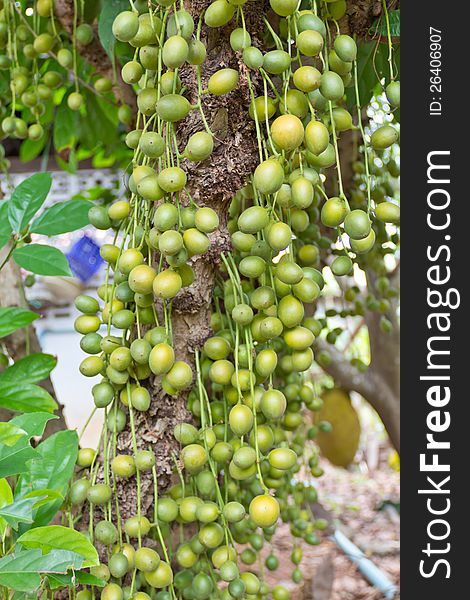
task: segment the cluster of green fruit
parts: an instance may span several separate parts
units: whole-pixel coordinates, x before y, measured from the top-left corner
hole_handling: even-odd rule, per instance
[[[73,79],[73,85],[67,97],[68,107],[74,111],[79,111],[85,103],[84,97],[80,90],[82,86],[99,95],[108,94],[112,89],[112,82],[104,77],[94,76],[92,85],[80,79],[78,75],[78,58],[77,44],[83,47],[92,43],[95,35],[92,26],[83,20],[83,11],[78,12],[72,36],[63,30],[59,22],[54,16],[54,0],[38,0],[35,4],[32,14],[25,12],[12,0],[1,0],[0,5],[0,76],[2,80],[2,95],[0,99],[0,135],[10,137],[38,141],[44,136],[43,120],[62,99],[62,93],[58,95],[58,89],[68,85],[69,76]],[[122,118],[127,121],[131,112],[129,107],[122,107]]]
[[[297,9],[298,1],[271,0],[271,8],[281,17],[277,34],[266,18],[267,51],[262,52],[245,27],[244,1],[214,0],[196,23],[188,10],[174,8],[172,0],[159,0],[155,7],[142,6],[119,13],[112,26],[116,39],[134,48],[134,58],[122,66],[122,79],[136,88],[138,113],[135,128],[126,135],[126,145],[135,151],[128,183],[130,199],[91,208],[90,221],[100,229],[115,229],[115,243],[102,246],[101,253],[108,266],[106,283],[97,291],[101,302],[89,296],[78,296],[76,330],[83,335],[80,346],[88,355],[79,368],[84,375],[103,377],[93,388],[94,405],[105,410],[105,421],[98,451],[81,449],[78,460],[79,476],[68,495],[73,515],[88,502],[90,535],[102,552],[103,563],[92,572],[107,582],[100,593],[103,600],[182,598],[186,600],[264,598],[271,594],[274,600],[285,600],[289,594],[284,585],[270,589],[255,566],[261,548],[272,539],[279,518],[288,523],[296,542],[292,555],[294,583],[301,582],[301,540],[315,545],[326,522],[314,518],[310,505],[316,498],[315,488],[294,479],[301,469],[317,478],[322,473],[312,441],[326,423],[311,425],[305,415],[322,407],[316,386],[305,376],[315,360],[311,346],[325,327],[325,320],[315,319],[313,305],[322,292],[321,254],[326,250],[335,257],[329,267],[337,278],[351,274],[354,265],[381,244],[380,231],[398,222],[397,205],[371,197],[368,145],[380,153],[397,142],[396,128],[385,124],[364,140],[367,201],[351,205],[342,188],[338,135],[353,128],[353,118],[342,102],[346,86],[357,85],[356,43],[349,35],[332,35],[328,18],[341,2],[327,3],[327,13]],[[219,96],[231,93],[240,85],[248,87],[252,99],[247,111],[256,129],[260,160],[248,183],[232,200],[228,225],[233,251],[221,253],[222,267],[214,290],[211,324],[213,335],[194,351],[194,366],[176,355],[172,329],[172,301],[186,287],[197,284],[195,264],[203,259],[220,224],[216,210],[194,203],[185,165],[209,159],[216,146],[201,100],[204,93]],[[155,449],[137,449],[136,412],[150,411],[153,401],[150,384],[167,395],[184,397],[193,422],[177,424],[173,434],[181,449],[174,468],[181,481],[160,495]],[[208,28],[221,28],[233,23],[229,44],[244,67],[240,71],[225,66],[202,81],[206,50],[200,34]],[[138,489],[135,513],[121,521],[117,488],[123,479]],[[202,129],[191,136],[183,150],[178,147],[177,126],[192,111],[198,110]],[[180,70],[192,68],[196,71],[199,101],[192,105],[184,94]],[[142,512],[140,490],[142,477],[154,478],[153,516]],[[128,454],[118,454],[116,440],[130,432],[133,445]],[[327,195],[331,175],[322,171],[335,166],[337,171],[337,196]],[[387,92],[391,106],[400,105],[396,81]],[[276,568],[278,560],[271,552],[265,562],[268,569]],[[76,595],[82,600],[93,597],[94,592],[87,588]],[[172,542],[171,530],[179,523],[179,541]],[[105,323],[107,336],[98,332]]]

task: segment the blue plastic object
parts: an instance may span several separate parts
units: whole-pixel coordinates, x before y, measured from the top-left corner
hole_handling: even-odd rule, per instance
[[[72,247],[66,256],[70,265],[71,270],[73,274],[85,283],[91,279],[99,269],[102,263],[104,262],[99,253],[100,248],[91,237],[85,234]]]

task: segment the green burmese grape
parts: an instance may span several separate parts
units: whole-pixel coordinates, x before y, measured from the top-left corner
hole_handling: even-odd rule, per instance
[[[186,174],[182,168],[178,167],[167,167],[161,171],[158,175],[158,183],[161,188],[165,191],[171,193],[179,191],[183,189],[186,184],[187,180]]]
[[[114,583],[108,583],[102,590],[100,596],[101,600],[123,600],[124,596],[123,597],[123,592],[120,586]]]
[[[275,302],[275,296],[274,292],[272,288],[267,286],[263,286],[255,289],[251,294],[250,299],[251,304],[255,309],[260,310],[264,310],[272,306]]]
[[[97,300],[91,296],[85,295],[80,295],[75,298],[74,304],[76,308],[81,312],[85,314],[91,315],[96,313],[100,309],[99,304]]]
[[[86,334],[80,341],[80,346],[82,350],[88,354],[99,354],[101,351],[100,341],[101,343],[102,336],[97,333],[92,332]]]
[[[121,329],[130,329],[134,323],[135,319],[134,313],[130,310],[126,309],[122,309],[113,314],[112,319],[112,323],[116,328]]]
[[[164,588],[171,584],[173,580],[173,572],[171,566],[167,563],[162,560],[156,570],[144,574],[146,580],[149,585],[153,588],[159,589]]]
[[[112,28],[113,35],[120,41],[124,42],[128,42],[137,34],[139,27],[139,18],[137,12],[123,11],[117,15],[113,23]]]
[[[351,129],[353,124],[352,121],[352,117],[350,113],[346,110],[340,107],[335,107],[332,111],[333,115],[333,119],[335,126],[335,131],[340,132],[345,131]]]
[[[272,74],[279,75],[287,70],[290,66],[291,62],[291,58],[289,54],[283,50],[273,50],[268,52],[264,56],[263,63],[263,67],[268,73]]]
[[[131,538],[135,538],[139,537],[139,531],[142,537],[143,536],[147,535],[150,530],[151,525],[148,519],[144,516],[138,517],[139,516],[134,516],[127,519],[124,525],[124,530],[127,535]]]
[[[133,114],[132,110],[129,106],[125,105],[121,105],[118,110],[118,120],[122,123],[128,125],[132,123],[133,118]]]
[[[70,500],[73,505],[77,505],[82,503],[86,500],[88,491],[91,485],[90,481],[83,478],[76,481],[71,485],[69,493]]]
[[[382,202],[376,206],[375,213],[376,218],[380,221],[387,223],[398,224],[400,221],[400,207],[392,202]]]
[[[241,436],[246,434],[250,432],[252,428],[254,420],[252,410],[246,406],[241,404],[238,404],[230,410],[229,417],[229,423],[230,427],[235,435]]]
[[[214,336],[207,339],[203,346],[204,351],[209,358],[213,360],[220,360],[224,359],[229,355],[231,351],[231,347],[229,342],[224,338],[220,336]]]
[[[214,144],[213,137],[208,132],[202,131],[194,134],[189,138],[185,150],[185,154],[188,159],[195,162],[206,160],[213,152]]]
[[[334,145],[330,143],[327,147],[321,154],[315,155],[307,150],[306,156],[308,164],[315,168],[328,168],[334,165],[336,161],[336,157]]]
[[[363,254],[369,252],[375,244],[376,236],[375,232],[372,228],[368,235],[364,238],[360,240],[356,240],[352,239],[350,241],[351,249],[357,254]]]
[[[205,61],[206,55],[206,47],[201,41],[196,39],[192,39],[189,43],[189,51],[188,55],[187,62],[192,65],[201,65]]]
[[[303,278],[304,274],[302,268],[291,259],[289,255],[285,255],[279,262],[276,268],[275,273],[276,277],[282,282],[289,285],[292,285],[299,282]]]
[[[156,459],[154,453],[149,450],[138,450],[135,455],[134,460],[135,458],[135,463],[137,470],[142,471],[147,471],[151,470],[156,463]]]
[[[335,51],[336,50],[331,49],[328,56],[330,70],[335,72],[343,78],[343,83],[347,84],[346,83],[347,79],[351,77],[352,62],[345,62],[340,59]]]
[[[157,90],[154,88],[148,88],[141,90],[137,97],[137,105],[140,112],[146,116],[150,116],[155,113],[157,98]]]
[[[279,301],[278,308],[278,316],[284,326],[290,328],[300,324],[304,316],[304,308],[302,303],[298,299],[291,295],[286,295]]]
[[[239,72],[230,68],[225,68],[219,70],[211,76],[208,82],[208,91],[212,94],[218,96],[230,93],[232,91],[236,88],[239,78]]]
[[[388,102],[394,108],[400,108],[400,81],[392,81],[387,85],[385,90]]]
[[[150,548],[145,547],[141,547],[136,550],[134,559],[135,561],[135,566],[139,571],[144,572],[149,572],[154,571],[157,569],[160,562],[160,558],[156,551]]]
[[[123,81],[128,84],[134,84],[138,83],[141,78],[143,74],[143,69],[140,63],[136,61],[129,61],[122,67],[121,74]]]
[[[144,69],[150,70],[154,70],[158,69],[159,59],[159,50],[157,46],[146,45],[140,48],[139,53],[139,58],[142,65]]]
[[[161,231],[165,231],[170,229],[174,227],[178,222],[178,210],[175,204],[168,203],[162,203],[157,209],[154,216],[154,225]]]
[[[292,231],[290,227],[286,224],[282,222],[277,222],[279,223],[275,223],[269,227],[266,238],[269,245],[274,251],[280,251],[288,246],[292,239]]]
[[[145,132],[140,136],[139,143],[139,148],[143,153],[146,156],[150,158],[157,158],[163,155],[165,147],[164,141],[162,137],[159,133],[155,132]]]
[[[54,38],[51,34],[47,33],[40,33],[34,40],[33,45],[34,49],[38,54],[47,53],[51,50],[54,45]]]
[[[254,185],[259,192],[263,194],[272,194],[279,190],[284,180],[284,171],[280,163],[274,159],[268,159],[259,164],[256,168],[254,174]],[[255,233],[248,231],[244,231],[250,233]]]
[[[260,408],[263,414],[267,419],[272,420],[280,419],[285,413],[287,405],[287,401],[285,395],[280,391],[275,389],[271,389],[264,392],[261,398],[260,404]]]
[[[326,71],[321,75],[320,90],[322,96],[328,100],[333,101],[337,101],[341,99],[344,94],[344,85],[342,80],[340,76],[336,73],[332,71]]]
[[[229,3],[225,0],[216,0],[211,3],[204,13],[204,21],[207,26],[213,28],[222,27],[228,23],[232,18],[235,12],[235,6]]]
[[[347,5],[345,0],[338,0],[329,3],[328,6],[329,17],[332,19],[337,21],[343,17],[346,13]]]
[[[183,361],[176,361],[173,365],[170,370],[165,377],[169,384],[176,390],[182,390],[188,388],[191,384],[193,379],[193,375],[191,367],[187,363]]]
[[[347,214],[344,221],[344,229],[351,239],[356,240],[361,240],[365,238],[369,235],[371,228],[371,223],[368,213],[362,210],[356,209]]]
[[[181,454],[181,459],[185,468],[190,472],[195,472],[202,468],[206,463],[208,459],[207,453],[205,449],[201,446],[197,444],[189,444],[182,449]]]
[[[296,69],[293,76],[293,82],[296,87],[303,92],[311,92],[319,88],[322,78],[320,71],[314,67],[310,66],[303,66]]]
[[[292,114],[302,119],[307,116],[309,108],[307,96],[299,90],[295,89],[290,89],[282,98],[279,109],[282,114]]]
[[[230,44],[232,48],[235,52],[248,48],[251,44],[251,36],[247,31],[242,28],[237,28],[232,31],[230,38]]]
[[[231,238],[233,247],[242,252],[249,252],[255,243],[256,239],[253,234],[245,233],[241,231],[237,231],[232,234]]]
[[[252,101],[249,106],[248,112],[250,117],[254,120],[256,118],[261,121],[271,118],[275,113],[277,108],[277,104],[272,98],[265,96],[259,96]]]
[[[336,53],[341,60],[345,62],[352,62],[356,59],[357,51],[357,47],[356,43],[353,38],[347,35],[342,35],[337,36],[334,41],[334,48]]]
[[[240,273],[244,276],[250,278],[256,278],[260,276],[265,272],[266,267],[266,263],[261,257],[257,256],[250,256],[244,258],[240,261],[239,268]]]
[[[333,261],[330,267],[332,272],[336,276],[341,276],[348,275],[352,270],[353,264],[351,260],[348,256],[337,256]]]
[[[314,191],[312,183],[305,177],[301,176],[295,179],[291,185],[291,190],[292,204],[296,207],[302,209],[308,208],[312,204],[314,197]]]
[[[109,415],[108,413],[107,424],[108,427],[111,432],[119,432],[123,430],[126,424],[126,414],[122,410],[118,409],[115,415],[113,410]]]
[[[202,232],[195,228],[191,228],[184,231],[183,238],[184,244],[190,256],[194,256],[200,254],[204,254],[207,250],[210,244],[209,240],[206,235]]]
[[[296,0],[270,0],[270,5],[274,12],[278,15],[282,17],[286,17],[292,15],[296,11],[298,3]]]
[[[102,371],[104,367],[104,363],[101,357],[91,356],[84,359],[80,364],[79,369],[82,375],[89,377],[93,377],[97,375]]]
[[[307,11],[301,11],[300,15],[298,19],[297,25],[299,32],[307,30],[311,30],[319,32],[324,39],[326,36],[326,27],[323,21],[315,14],[311,11],[305,10]]]
[[[293,284],[292,290],[295,296],[303,302],[306,303],[310,303],[314,301],[320,294],[320,288],[316,282],[306,277],[304,277],[301,281],[294,285]]]
[[[372,147],[376,150],[381,150],[387,148],[391,146],[398,141],[399,135],[397,129],[389,125],[383,125],[374,131],[371,136],[371,143]]]
[[[212,208],[208,207],[198,208],[195,214],[195,225],[198,230],[204,233],[212,233],[218,228],[219,224],[219,218],[216,212]]]
[[[103,408],[111,403],[114,397],[114,389],[108,382],[102,382],[93,386],[92,391],[93,396],[95,405],[98,408]]]
[[[178,506],[176,502],[172,499],[168,497],[165,497],[158,500],[157,511],[158,519],[164,523],[168,523],[172,522],[177,519],[178,513]]]
[[[263,349],[257,354],[255,362],[255,368],[258,375],[265,378],[271,375],[274,371],[277,365],[278,360],[277,355],[275,351],[271,349]]]
[[[187,59],[189,51],[188,43],[184,37],[180,35],[173,35],[168,38],[164,44],[162,52],[162,58],[164,65],[171,69],[175,69],[181,67]]]
[[[314,120],[311,120],[307,125],[305,129],[305,142],[309,150],[315,155],[319,155],[326,150],[329,144],[329,138],[330,138],[328,130],[322,122]]]
[[[190,40],[195,28],[194,21],[190,13],[185,10],[179,10],[170,16],[167,22],[167,35],[169,36],[180,35],[187,40]]]
[[[321,220],[324,225],[330,227],[338,227],[344,220],[349,211],[347,204],[342,198],[334,197],[327,200],[323,206],[321,212]]]
[[[108,563],[108,567],[112,576],[118,578],[122,577],[126,574],[129,569],[129,565],[127,557],[121,551],[112,555],[109,559]]]
[[[312,57],[319,55],[323,48],[324,40],[322,36],[318,31],[312,30],[305,30],[300,32],[296,39],[296,44],[299,51],[306,56]]]
[[[110,486],[106,484],[97,484],[90,486],[87,492],[87,498],[91,504],[99,505],[103,505],[109,501],[111,497],[112,491]]]
[[[169,94],[159,99],[156,105],[157,114],[165,121],[172,122],[176,122],[185,118],[188,114],[191,108],[189,101],[184,97],[177,94]]]
[[[238,219],[238,228],[244,233],[253,234],[259,232],[267,226],[269,222],[269,216],[266,209],[264,207],[256,206],[251,206],[242,212]]]
[[[41,139],[44,133],[44,131],[43,127],[39,124],[32,124],[28,129],[28,138],[33,141],[37,141]]]
[[[178,232],[174,230],[168,230],[163,232],[159,238],[159,250],[165,255],[173,255],[178,253],[183,247],[183,239],[182,235]]]
[[[181,80],[178,74],[173,71],[169,70],[163,74],[160,78],[160,90],[162,95],[166,95],[174,93],[179,94],[181,87]]]
[[[144,412],[148,410],[150,406],[151,402],[151,398],[149,393],[147,389],[143,387],[136,387],[131,393],[131,399],[130,403],[132,407],[139,411]]]
[[[249,305],[241,303],[234,307],[232,311],[232,319],[240,325],[247,325],[251,323],[253,319],[253,311]]]
[[[130,42],[131,46],[140,48],[146,45],[157,43],[162,27],[162,23],[160,19],[154,15],[152,19],[148,13],[144,13],[139,16],[139,26],[136,34]]]
[[[81,23],[76,29],[76,38],[79,43],[86,46],[90,44],[94,37],[93,28],[87,23]]]
[[[251,69],[256,70],[263,66],[264,61],[264,57],[261,51],[257,48],[253,46],[248,46],[250,47],[245,48],[243,52],[243,61],[247,67]]]

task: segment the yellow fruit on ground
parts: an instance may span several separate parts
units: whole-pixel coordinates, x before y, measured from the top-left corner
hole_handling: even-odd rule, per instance
[[[322,408],[317,414],[317,421],[328,421],[332,426],[332,432],[325,432],[319,431],[316,440],[320,448],[323,455],[335,466],[346,467],[352,463],[359,446],[361,427],[358,415],[351,402],[349,394],[343,390],[335,388],[324,392],[322,398],[324,403]]]

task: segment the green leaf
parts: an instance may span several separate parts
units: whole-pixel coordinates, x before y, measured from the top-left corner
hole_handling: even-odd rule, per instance
[[[0,203],[0,250],[4,247],[11,237],[12,229],[8,217],[8,201],[2,200]]]
[[[37,383],[46,379],[57,364],[57,359],[52,355],[41,353],[33,353],[22,358],[6,369],[0,376],[0,391],[3,384],[12,383],[19,381],[26,384]]]
[[[9,504],[13,501],[13,493],[11,488],[6,478],[2,478],[0,481],[0,508]],[[4,536],[3,535],[8,524],[3,518],[0,518],[0,536]]]
[[[88,212],[91,206],[90,202],[83,200],[68,200],[54,205],[43,212],[38,218],[34,220],[30,228],[30,232],[51,236],[73,231],[80,229],[89,223]]]
[[[40,574],[57,573],[57,574],[66,573],[71,569],[80,569],[83,564],[83,557],[75,552],[60,550],[54,550],[43,556],[40,549],[33,549],[26,551],[18,552],[6,556],[0,560],[0,586],[4,586],[8,589],[26,592],[32,592],[38,588],[41,581]]]
[[[48,135],[44,134],[39,140],[35,140],[25,139],[21,144],[19,154],[20,160],[23,162],[28,162],[39,156],[44,148],[48,140]]]
[[[398,10],[389,11],[389,18],[390,34],[392,38],[400,38],[400,9],[396,9]],[[374,22],[370,29],[371,35],[378,35],[387,37],[388,33],[386,20],[383,14],[381,17]]]
[[[99,564],[99,559],[97,551],[93,545],[87,537],[81,533],[67,527],[56,525],[40,527],[30,530],[18,538],[17,542],[28,548],[40,548],[43,553],[47,553],[53,550],[67,550],[78,554],[85,559],[83,566],[88,567]]]
[[[18,416],[8,421],[26,432],[26,435],[21,438],[14,446],[10,447],[0,444],[0,477],[5,477],[18,474],[27,471],[28,462],[35,457],[41,457],[40,453],[29,445],[29,440],[34,436],[40,436],[43,434],[46,424],[49,420],[59,418],[51,414],[38,412]]]
[[[98,22],[98,30],[99,38],[103,47],[111,59],[114,53],[115,38],[112,32],[112,25],[115,18],[120,12],[128,9],[129,5],[128,0],[107,0],[101,10]]]
[[[19,523],[33,523],[33,509],[39,499],[35,498],[24,498],[16,500],[0,509],[0,517],[12,526],[14,530],[17,530]]]
[[[18,307],[0,307],[0,338],[4,337],[19,329],[27,326],[40,317],[39,315],[29,310]]]
[[[36,274],[54,276],[52,275],[72,276],[68,262],[64,254],[58,249],[49,245],[39,244],[29,244],[13,251],[12,255],[16,263],[23,268]]]
[[[52,182],[50,173],[37,173],[28,178],[16,187],[8,203],[8,217],[13,231],[18,233],[23,231],[23,230],[44,202],[50,190]]]
[[[81,130],[80,139],[84,146],[88,148],[92,148],[99,147],[108,149],[116,138],[116,124],[109,119],[110,112],[109,108],[101,103],[95,95],[84,90],[86,101],[87,118],[81,121]]]
[[[38,445],[35,450],[40,455],[29,463],[27,471],[23,472],[18,481],[15,492],[15,497],[23,497],[35,490],[55,490],[65,497],[73,473],[78,451],[78,437],[75,431],[68,430],[55,433]],[[34,521],[35,525],[47,525],[60,508],[62,501],[58,499],[38,508]]]
[[[54,122],[53,139],[54,148],[59,152],[74,147],[77,140],[78,120],[78,116],[77,112],[71,110],[67,103],[68,93],[63,98],[61,103],[58,108],[56,113],[56,117]]]
[[[64,575],[60,574],[49,574],[47,577],[50,588],[54,590],[61,587],[74,586],[74,588],[77,584],[88,585],[93,585],[99,587],[104,587],[107,582],[92,575],[84,571],[77,571],[75,572],[70,572]]]
[[[53,412],[58,406],[56,402],[48,392],[43,388],[33,384],[24,383],[20,382],[4,384],[0,381],[0,406],[13,411],[30,413],[39,412]]]
[[[8,422],[0,422],[0,443],[7,446],[11,446],[15,445],[20,438],[26,435],[26,432],[12,423]]]

